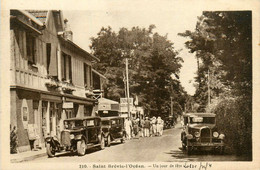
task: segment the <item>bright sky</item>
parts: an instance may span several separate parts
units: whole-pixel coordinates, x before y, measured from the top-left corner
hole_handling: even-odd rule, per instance
[[[188,10],[177,8],[172,8],[172,10],[137,10],[133,9],[127,10],[118,10],[114,9],[106,10],[82,10],[72,11],[64,10],[63,13],[65,19],[66,17],[69,21],[69,24],[73,32],[73,41],[85,50],[90,51],[89,46],[91,44],[90,37],[96,37],[102,26],[104,27],[111,26],[113,30],[117,32],[120,28],[125,27],[130,29],[134,26],[137,26],[147,28],[153,23],[157,28],[153,32],[157,32],[161,35],[165,35],[168,34],[168,39],[173,42],[176,49],[183,49],[179,54],[184,60],[183,66],[181,70],[180,76],[180,80],[182,85],[189,94],[193,95],[195,91],[193,84],[194,82],[194,78],[197,66],[196,65],[196,61],[194,55],[189,53],[187,49],[185,48],[184,43],[188,39],[178,36],[177,34],[185,31],[186,30],[194,30],[196,25],[197,17],[201,15],[202,11],[196,9],[187,11]]]

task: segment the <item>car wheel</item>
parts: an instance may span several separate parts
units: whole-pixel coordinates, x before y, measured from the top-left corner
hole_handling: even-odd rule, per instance
[[[123,136],[121,140],[121,143],[125,143],[125,136]]]
[[[186,149],[186,145],[183,141],[182,143],[182,150],[185,151]]]
[[[101,136],[100,147],[101,150],[105,149],[105,140],[104,136]]]
[[[186,146],[187,148],[187,154],[190,155],[192,154],[192,150],[191,146]]]
[[[220,150],[220,154],[223,155],[225,150],[225,147],[223,145]]]
[[[110,134],[107,138],[107,147],[110,147],[111,145],[111,138]]]
[[[55,156],[55,150],[50,143],[47,143],[46,145],[46,149],[48,157],[52,157],[51,158]]]
[[[81,156],[85,155],[86,147],[86,145],[85,140],[81,139],[80,141],[77,141],[77,152],[79,156]]]

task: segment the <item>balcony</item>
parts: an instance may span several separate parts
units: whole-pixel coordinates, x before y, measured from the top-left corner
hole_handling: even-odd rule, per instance
[[[57,77],[51,76],[47,76],[48,79],[46,80],[45,85],[49,91],[59,91],[59,87],[61,87],[60,83]]]
[[[66,81],[62,81],[61,84],[61,89],[64,93],[71,94],[72,94],[72,92],[76,90],[76,88],[73,84],[72,82],[71,84],[71,80],[64,80]]]

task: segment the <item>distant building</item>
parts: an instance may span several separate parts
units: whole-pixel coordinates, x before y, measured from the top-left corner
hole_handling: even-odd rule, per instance
[[[43,10],[30,10],[26,11],[20,10],[10,10],[11,64],[10,68],[11,76],[11,83],[10,87],[11,99],[11,126],[17,126],[18,146],[18,151],[23,152],[31,149],[31,145],[35,138],[39,138],[38,143],[44,145],[44,138],[48,135],[57,135],[59,138],[59,134],[63,128],[63,120],[72,117],[90,116],[95,114],[94,108],[97,101],[93,92],[95,87],[102,92],[103,75],[97,72],[92,70],[92,63],[100,60],[86,51],[73,42],[73,34],[68,25],[67,20],[63,18],[62,11],[56,10],[47,11]]]

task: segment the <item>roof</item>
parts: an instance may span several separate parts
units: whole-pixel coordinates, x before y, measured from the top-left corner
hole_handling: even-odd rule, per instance
[[[187,113],[183,115],[184,117],[189,116],[195,116],[208,117],[215,117],[216,114],[212,113]]]
[[[93,59],[99,62],[100,61],[99,58],[98,58],[91,54],[86,51],[70,40],[68,39],[63,38],[60,34],[59,37],[58,35],[59,39],[63,41],[63,42],[68,44],[79,50],[81,52],[82,52]]]
[[[106,77],[94,69],[92,69],[93,73],[94,73],[101,77],[105,79],[108,79]]]
[[[97,116],[88,116],[86,117],[76,117],[65,119],[66,120],[83,120],[97,118],[101,118]]]
[[[48,10],[25,10],[27,11],[32,15],[43,23],[46,23],[48,12]]]
[[[117,116],[113,116],[109,117],[101,117],[101,120],[105,120],[118,119],[123,119],[123,117]]]
[[[103,103],[108,104],[119,104],[119,102],[108,99],[104,98],[99,98],[98,101],[100,104],[105,104]]]
[[[18,10],[18,11],[30,19],[35,23],[40,26],[44,26],[44,24],[33,15],[30,13],[24,10]]]

